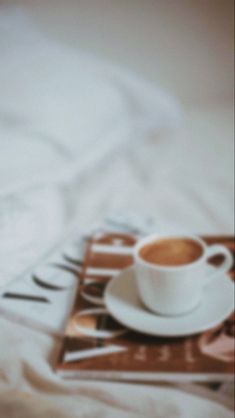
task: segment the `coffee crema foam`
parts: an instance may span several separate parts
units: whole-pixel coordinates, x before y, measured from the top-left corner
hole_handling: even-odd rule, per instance
[[[189,264],[194,262],[201,257],[203,253],[203,249],[200,244],[195,241],[191,239],[183,238],[166,238],[157,240],[145,245],[141,248],[139,252],[139,256],[145,261],[154,264],[162,266],[179,266]]]

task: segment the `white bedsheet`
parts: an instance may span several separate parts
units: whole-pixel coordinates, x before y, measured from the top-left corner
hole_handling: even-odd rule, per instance
[[[233,234],[233,114],[232,103],[219,104],[185,109],[185,114],[182,126],[176,133],[152,139],[145,143],[132,145],[125,152],[120,150],[98,169],[87,172],[77,180],[53,191],[56,197],[58,216],[55,230],[49,231],[50,220],[54,215],[54,205],[47,205],[46,223],[42,220],[41,229],[48,232],[51,246],[62,235],[71,217],[78,218],[77,231],[87,227],[113,212],[153,216],[157,230],[184,230],[207,234]],[[6,418],[103,417],[126,417],[195,418],[231,418],[232,413],[217,404],[186,393],[182,390],[170,388],[116,384],[93,383],[89,382],[65,383],[55,376],[52,368],[56,360],[60,342],[49,336],[26,328],[1,316],[0,324],[0,418]],[[214,397],[205,390],[204,397]],[[45,206],[39,212],[43,218]]]
[[[83,228],[113,212],[125,212],[152,216],[159,230],[174,229],[213,234],[233,232],[233,221],[232,130],[232,114],[230,106],[217,108],[191,109],[185,116],[185,128],[169,138],[164,138],[160,143],[154,140],[133,150],[113,156],[109,163],[102,167],[99,172],[87,174],[66,191],[69,201],[73,203],[73,208]],[[88,383],[65,383],[55,376],[52,367],[56,360],[60,343],[50,336],[35,332],[0,317],[1,338],[0,363],[0,417],[25,418],[62,416],[67,418],[78,417],[125,417],[138,416],[167,418],[188,417],[232,417],[232,413],[217,404],[194,395],[190,395],[179,389],[118,384]],[[211,393],[202,391],[202,397],[212,397]],[[222,400],[216,395],[217,402]],[[61,200],[65,205],[67,200]]]
[[[95,175],[85,176],[78,186],[84,197],[79,199],[77,213],[81,214],[82,222],[93,219],[93,212],[99,220],[112,212],[149,215],[153,217],[159,230],[185,231],[203,234],[232,234],[234,230],[233,204],[234,200],[234,189],[233,166],[234,162],[233,123],[233,106],[229,102],[221,105],[198,107],[193,107],[186,109],[182,126],[174,133],[147,141],[135,147],[130,147],[128,152],[115,154]]]
[[[0,249],[0,286],[8,282],[15,276],[19,275],[52,245],[58,238],[64,228],[73,218],[73,210],[77,207],[70,200],[66,189],[70,187],[69,182],[85,173],[89,177],[89,170],[94,173],[94,168],[112,156],[117,149],[125,147],[130,142],[137,145],[153,132],[156,134],[164,128],[175,127],[180,118],[180,108],[178,102],[160,88],[157,88],[134,74],[81,51],[59,43],[43,34],[23,8],[0,7],[0,120],[0,232],[1,236]],[[85,196],[78,190],[79,201]]]

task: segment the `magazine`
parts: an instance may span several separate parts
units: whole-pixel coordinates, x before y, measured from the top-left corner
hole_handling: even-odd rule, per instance
[[[104,290],[108,282],[123,269],[133,265],[132,249],[138,237],[132,234],[99,232],[87,240],[84,259],[80,272],[80,284],[78,288],[74,306],[66,327],[64,340],[56,369],[58,374],[64,378],[73,379],[97,379],[147,381],[211,381],[215,382],[232,380],[234,372],[234,345],[235,320],[234,313],[220,325],[201,334],[188,337],[166,338],[150,336],[127,329],[120,324],[110,316],[103,303]],[[235,245],[233,237],[203,237],[208,244],[220,243],[227,246],[234,256]],[[228,280],[234,279],[234,265],[229,274]],[[213,260],[214,265],[221,261],[217,258]]]

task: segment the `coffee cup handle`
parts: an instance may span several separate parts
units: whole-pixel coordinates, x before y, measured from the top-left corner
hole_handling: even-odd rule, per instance
[[[221,255],[225,256],[223,262],[210,273],[207,275],[206,280],[206,285],[210,284],[219,274],[225,273],[229,271],[233,264],[233,259],[232,255],[228,249],[222,245],[213,245],[206,248],[206,259],[208,260],[213,257],[216,256]]]

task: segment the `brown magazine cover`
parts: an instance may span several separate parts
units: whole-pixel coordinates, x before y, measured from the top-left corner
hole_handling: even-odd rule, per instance
[[[137,237],[129,234],[111,233],[97,233],[91,238],[86,241],[85,255],[79,275],[80,283],[74,307],[68,321],[56,372],[63,377],[73,379],[80,378],[145,381],[219,381],[232,380],[234,373],[234,348],[235,318],[234,313],[228,318],[221,325],[200,334],[188,337],[172,338],[152,337],[126,329],[112,318],[105,309],[102,298],[107,282],[121,270],[133,264],[131,249],[136,241]],[[235,246],[233,237],[203,237],[208,244],[220,243],[226,246],[234,256]],[[229,274],[233,280],[235,275],[234,264]],[[214,265],[220,261],[218,258],[213,260]]]

